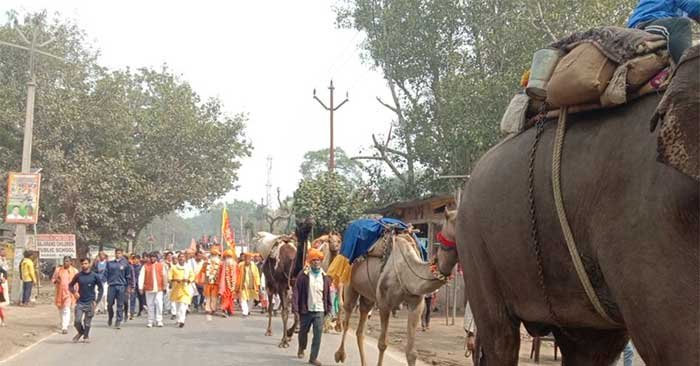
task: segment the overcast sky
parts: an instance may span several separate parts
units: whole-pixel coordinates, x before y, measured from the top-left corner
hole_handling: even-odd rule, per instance
[[[100,63],[111,68],[159,67],[164,63],[190,83],[201,96],[221,98],[228,113],[247,112],[250,117],[246,132],[254,147],[252,157],[244,160],[240,172],[239,189],[228,194],[225,199],[259,200],[265,196],[266,156],[273,157],[272,170],[273,202],[276,187],[280,187],[283,196],[292,194],[300,180],[299,167],[305,152],[329,147],[329,115],[312,97],[314,87],[327,104],[329,79],[333,78],[336,88],[336,101],[342,100],[348,91],[351,100],[337,112],[335,118],[335,144],[353,155],[369,145],[372,133],[387,133],[392,115],[375,101],[376,96],[387,98],[388,90],[380,74],[360,61],[358,46],[364,36],[353,30],[337,29],[335,25],[334,0],[271,0],[208,1],[184,2],[144,0],[134,1],[4,0],[5,9],[15,9],[21,13],[46,9],[74,20],[82,27],[101,54]]]

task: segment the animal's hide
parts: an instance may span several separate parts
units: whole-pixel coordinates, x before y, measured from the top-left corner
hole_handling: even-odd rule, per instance
[[[636,29],[609,26],[607,27],[593,28],[583,32],[576,32],[565,38],[549,45],[549,47],[563,50],[567,52],[574,48],[579,44],[583,42],[590,42],[597,46],[609,59],[619,64],[626,62],[638,56],[653,52],[667,45],[664,37]]]
[[[700,156],[698,152],[700,141],[700,82],[698,72],[700,65],[700,46],[695,46],[687,51],[680,63],[669,87],[661,101],[652,120],[652,131],[660,121],[660,129],[657,148],[659,161],[674,168],[700,182]]]

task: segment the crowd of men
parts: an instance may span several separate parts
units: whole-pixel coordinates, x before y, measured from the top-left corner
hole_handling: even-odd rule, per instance
[[[163,317],[169,315],[179,328],[184,327],[188,312],[206,311],[208,319],[215,315],[227,317],[234,314],[234,303],[240,304],[244,318],[250,314],[251,302],[265,310],[268,304],[267,297],[261,289],[260,267],[262,263],[260,256],[252,253],[245,253],[236,259],[232,249],[221,251],[215,246],[206,257],[203,251],[166,252],[162,254],[155,252],[126,257],[121,249],[116,249],[114,258],[110,259],[102,251],[92,263],[86,258],[80,260],[80,271],[73,267],[73,259],[65,256],[62,266],[56,268],[51,281],[55,286],[55,302],[61,318],[61,332],[67,334],[70,323],[71,309],[75,309],[74,325],[78,332],[73,341],[88,340],[91,320],[95,313],[107,313],[107,325],[118,329],[125,322],[146,313],[148,318],[147,327],[163,327]]]

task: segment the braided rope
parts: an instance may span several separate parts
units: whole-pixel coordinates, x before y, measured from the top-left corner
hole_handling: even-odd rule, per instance
[[[552,181],[554,198],[557,214],[563,233],[568,250],[579,279],[588,297],[596,311],[601,317],[611,324],[618,325],[619,323],[613,320],[605,311],[593,287],[587,274],[576,246],[574,238],[566,215],[561,188],[561,160],[567,120],[567,107],[562,107],[560,113],[555,137],[553,154],[552,171]]]

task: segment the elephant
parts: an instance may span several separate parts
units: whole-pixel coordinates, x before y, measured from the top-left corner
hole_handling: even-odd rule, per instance
[[[587,275],[609,319],[596,312],[574,269],[555,207],[551,175],[556,121],[548,121],[542,126],[533,166],[533,192],[529,193],[530,152],[539,129],[532,128],[505,139],[482,156],[465,185],[456,220],[455,240],[466,283],[466,294],[475,317],[477,329],[475,365],[505,366],[518,365],[521,323],[533,335],[554,334],[565,366],[613,365],[630,337],[646,365],[700,365],[700,229],[700,177],[698,163],[698,128],[700,124],[700,45],[687,50],[665,94],[648,95],[618,107],[569,115],[561,168],[561,190],[566,214]],[[531,215],[530,194],[534,200],[535,214]],[[536,228],[536,240],[532,239],[532,227]]]

